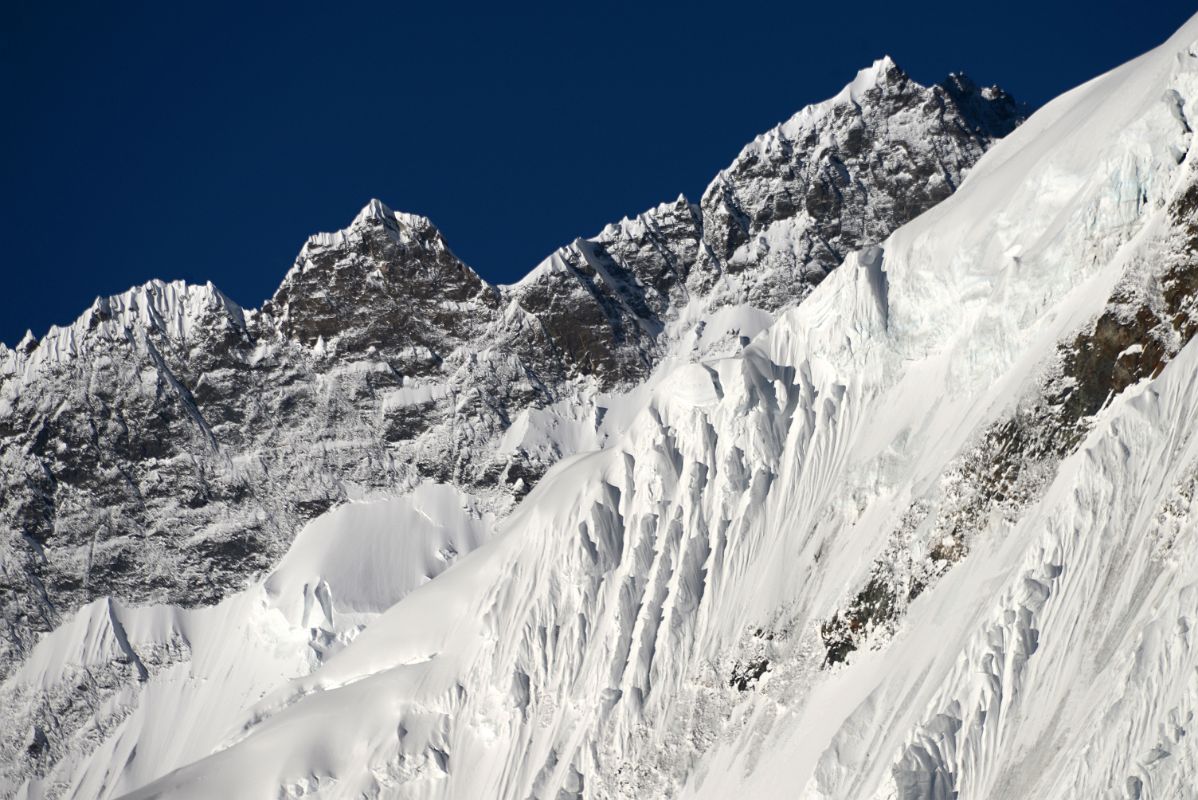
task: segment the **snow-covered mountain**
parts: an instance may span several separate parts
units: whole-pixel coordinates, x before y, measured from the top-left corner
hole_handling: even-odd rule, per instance
[[[0,516],[4,636],[0,641],[0,675],[25,656],[38,636],[96,597],[191,606],[214,603],[276,564],[303,523],[347,499],[403,493],[430,479],[480,494],[502,514],[563,454],[596,446],[607,432],[603,395],[642,384],[663,360],[729,352],[806,294],[852,247],[875,240],[948,195],[989,145],[1021,120],[1017,105],[998,89],[979,89],[960,76],[925,89],[885,59],[861,73],[850,89],[759,138],[719,177],[698,207],[682,198],[561,249],[514,286],[492,287],[454,256],[430,221],[370,203],[344,232],[311,237],[273,298],[257,311],[243,311],[212,286],[152,283],[97,302],[74,323],[0,353]]]
[[[515,286],[491,287],[456,259],[428,221],[369,205],[346,231],[311,239],[274,299],[245,313],[211,287],[153,284],[98,303],[75,324],[3,355],[6,664],[2,780],[16,797],[754,797],[863,798],[1194,797],[1198,779],[1193,719],[1198,699],[1198,539],[1192,508],[1198,483],[1198,299],[1198,164],[1190,121],[1198,94],[1198,17],[1160,48],[1057,99],[1024,122],[1009,97],[958,78],[924,89],[884,58],[829,101],[807,109],[749,145],[694,206],[681,199],[560,250]]]

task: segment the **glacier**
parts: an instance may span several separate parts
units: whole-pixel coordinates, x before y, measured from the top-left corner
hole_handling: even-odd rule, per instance
[[[731,200],[710,215],[702,235],[721,261],[720,276],[661,325],[667,353],[629,385],[595,385],[524,412],[496,441],[554,450],[553,462],[525,495],[501,504],[443,480],[423,480],[399,497],[369,491],[313,518],[261,578],[205,608],[98,598],[39,639],[0,690],[6,708],[26,709],[39,688],[70,686],[74,673],[124,662],[138,675],[133,685],[119,677],[74,727],[52,775],[23,779],[16,797],[550,797],[1059,798],[1197,796],[1198,752],[1192,732],[1198,688],[1196,529],[1198,382],[1198,162],[1189,118],[1198,96],[1198,17],[1159,48],[1054,100],[988,149],[953,193],[898,227],[872,239],[869,216],[837,263],[821,273],[797,303],[775,308],[752,300],[814,240],[806,224],[763,217],[754,237],[743,237]],[[750,145],[748,164],[807,120],[855,105],[892,66],[883,59],[836,97]],[[603,260],[579,242],[533,271],[529,285]],[[735,266],[778,259],[788,264],[757,279]],[[705,340],[711,318],[730,332]],[[721,175],[709,196],[731,195]]]

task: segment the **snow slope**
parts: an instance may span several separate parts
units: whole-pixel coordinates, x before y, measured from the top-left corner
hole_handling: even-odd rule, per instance
[[[644,406],[604,449],[566,459],[551,470],[487,543],[400,599],[312,671],[278,685],[242,713],[213,751],[136,790],[129,797],[758,797],[863,798],[1188,797],[1198,782],[1193,726],[1198,656],[1190,630],[1198,610],[1194,494],[1198,481],[1198,353],[1194,346],[1195,162],[1189,116],[1198,98],[1198,17],[1162,47],[1055,100],[990,152],[954,196],[875,246],[853,253],[810,296],[733,357],[679,366],[649,390]],[[1119,336],[1138,337],[1106,361],[1096,360]],[[301,575],[313,571],[311,551],[294,557]],[[1141,310],[1160,325],[1134,328]]]
[[[184,609],[168,606],[129,607],[112,600],[96,600],[47,637],[0,692],[10,723],[6,736],[21,736],[30,728],[45,735],[57,727],[70,734],[65,753],[44,779],[26,784],[15,796],[113,797],[160,776],[173,766],[204,757],[238,729],[240,715],[274,686],[307,673],[349,643],[374,618],[490,536],[494,516],[481,509],[479,501],[447,486],[424,484],[406,497],[365,500],[341,506],[304,527],[281,563],[259,583],[213,607]],[[36,705],[28,701],[41,691],[48,692]],[[43,747],[36,737],[25,746]]]

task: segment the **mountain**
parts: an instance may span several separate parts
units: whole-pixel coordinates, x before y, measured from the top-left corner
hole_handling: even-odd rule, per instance
[[[19,797],[444,797],[1171,798],[1192,796],[1198,777],[1194,716],[1198,698],[1195,490],[1198,480],[1198,163],[1190,117],[1198,97],[1198,17],[1159,48],[1060,97],[1024,121],[1011,98],[958,77],[924,89],[883,58],[836,95],[753,141],[694,206],[681,199],[561,249],[515,286],[491,287],[456,259],[428,221],[369,205],[344,232],[310,239],[274,299],[244,313],[211,287],[155,284],[98,303],[74,325],[4,355],[4,456],[9,630],[3,778]]]
[[[989,145],[1021,121],[1019,106],[998,89],[980,89],[958,75],[933,88],[918,85],[887,59],[864,71],[845,93],[801,113],[748,146],[695,207],[682,198],[560,249],[515,286],[492,287],[458,259],[430,221],[371,202],[344,231],[311,237],[275,295],[259,310],[244,311],[214,287],[155,282],[97,302],[74,323],[0,353],[0,587],[6,636],[0,641],[0,675],[17,665],[38,638],[96,597],[192,606],[215,603],[276,564],[302,525],[337,504],[379,493],[403,494],[430,479],[485,496],[491,509],[505,514],[561,456],[600,442],[605,395],[643,383],[662,362],[732,351],[783,308],[801,300],[850,248],[880,237],[948,195]],[[572,442],[554,432],[566,425],[579,429]]]

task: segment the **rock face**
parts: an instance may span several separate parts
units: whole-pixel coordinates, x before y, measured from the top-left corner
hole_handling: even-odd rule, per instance
[[[425,218],[392,212],[375,199],[363,210],[348,231],[311,238],[272,299],[263,305],[262,316],[271,318],[279,338],[328,353],[324,342],[335,343],[336,349],[350,359],[388,361],[396,376],[425,377],[438,371],[444,355],[477,340],[499,305],[499,293],[453,255],[437,229]]]
[[[768,273],[796,274],[810,286],[840,264],[848,252],[883,239],[895,228],[895,220],[911,220],[950,195],[990,141],[1011,132],[1021,119],[1016,101],[997,88],[980,90],[963,76],[953,75],[943,84],[927,89],[913,82],[887,57],[862,72],[841,94],[824,105],[807,108],[786,123],[757,138],[709,187],[702,198],[705,243],[728,272],[750,271],[748,294],[776,304],[774,293],[793,291],[793,286],[755,280],[764,265]]]
[[[458,259],[430,221],[371,202],[345,230],[311,237],[275,295],[257,311],[244,311],[213,287],[156,282],[98,301],[74,323],[0,353],[0,676],[17,665],[41,635],[95,597],[194,606],[214,603],[278,561],[302,523],[348,498],[376,492],[402,493],[429,478],[482,495],[496,513],[506,513],[569,446],[530,448],[506,434],[521,417],[558,404],[599,408],[603,393],[626,390],[648,379],[663,359],[690,359],[732,352],[780,311],[802,300],[850,251],[880,239],[952,193],[987,147],[1021,122],[1022,108],[997,88],[980,89],[958,75],[932,88],[918,85],[886,58],[864,71],[837,97],[803,111],[749,145],[694,205],[681,198],[561,248],[516,285],[493,287]]]

